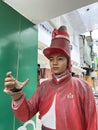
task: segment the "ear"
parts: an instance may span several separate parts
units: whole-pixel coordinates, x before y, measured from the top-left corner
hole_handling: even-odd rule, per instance
[[[66,56],[67,60],[67,69],[69,65],[69,58],[67,57]]]

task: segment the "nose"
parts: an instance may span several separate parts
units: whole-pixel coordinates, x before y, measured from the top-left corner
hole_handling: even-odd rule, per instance
[[[58,63],[56,58],[55,60],[54,58],[53,63],[53,64],[57,64]]]

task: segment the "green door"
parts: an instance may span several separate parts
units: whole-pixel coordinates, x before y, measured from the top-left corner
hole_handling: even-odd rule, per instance
[[[37,26],[32,23],[26,19],[10,7],[1,1],[0,2],[0,89],[0,130],[17,130],[19,127],[24,125],[24,124],[19,122],[15,117],[12,111],[11,106],[11,97],[3,92],[4,86],[4,80],[6,72],[11,71],[12,71],[13,76],[17,78],[18,80],[23,81],[29,78],[30,80],[29,84],[22,90],[25,92],[27,99],[30,98],[34,91],[35,91],[37,83],[37,56],[38,36],[38,31]],[[33,119],[25,124],[25,126],[27,129],[28,130],[33,130],[32,122],[35,123],[35,116]]]

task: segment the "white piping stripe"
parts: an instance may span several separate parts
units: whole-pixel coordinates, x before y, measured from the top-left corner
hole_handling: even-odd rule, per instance
[[[64,38],[68,40],[69,40],[69,37],[62,35],[56,35],[55,38]]]
[[[44,126],[51,129],[56,129],[56,113],[55,108],[56,98],[56,94],[55,94],[53,102],[48,112],[46,113],[44,113],[46,114],[42,116],[41,121]]]

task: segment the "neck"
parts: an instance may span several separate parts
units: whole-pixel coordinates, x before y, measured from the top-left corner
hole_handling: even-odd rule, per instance
[[[71,76],[71,73],[67,71],[64,71],[64,72],[58,75],[54,74],[52,75],[53,79],[53,82],[57,84],[58,84],[64,81],[64,80],[68,80]]]
[[[65,71],[59,74],[53,74],[52,73],[53,77],[58,78],[60,78],[70,73],[69,72],[68,70]]]

